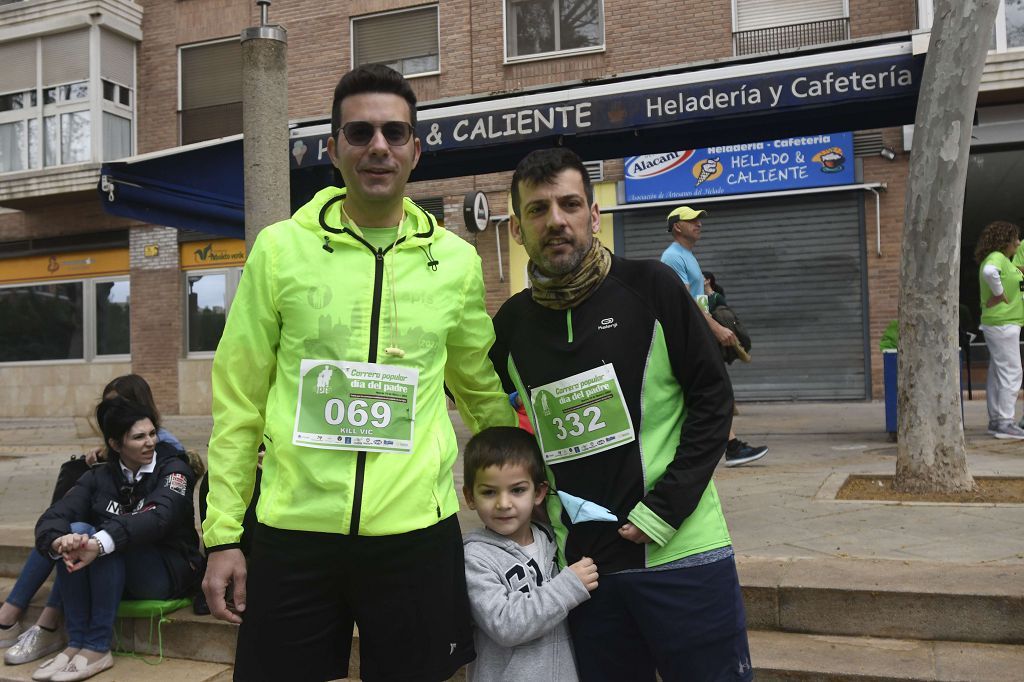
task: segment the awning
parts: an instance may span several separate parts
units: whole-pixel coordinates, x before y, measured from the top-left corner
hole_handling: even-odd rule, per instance
[[[913,122],[925,55],[914,54],[910,35],[803,50],[792,55],[737,58],[586,83],[576,82],[522,92],[512,96],[473,97],[425,103],[419,107],[417,131],[424,152],[411,180],[429,180],[511,170],[529,150],[556,145],[569,146],[587,161],[811,134],[897,126]],[[104,164],[102,192],[107,211],[149,222],[236,236],[244,234],[241,136]],[[326,119],[291,130],[290,149],[293,206],[304,200],[333,177],[325,148],[330,126]]]
[[[102,168],[99,188],[105,210],[109,213],[149,223],[244,239],[244,204],[242,135],[237,135],[105,163]]]

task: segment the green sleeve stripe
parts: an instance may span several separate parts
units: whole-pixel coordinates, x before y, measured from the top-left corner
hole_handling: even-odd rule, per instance
[[[568,343],[573,343],[573,335],[572,320],[571,309],[566,309],[566,317],[568,336]]]
[[[645,533],[658,545],[665,546],[673,537],[677,530],[668,524],[641,502],[628,514],[628,520]]]

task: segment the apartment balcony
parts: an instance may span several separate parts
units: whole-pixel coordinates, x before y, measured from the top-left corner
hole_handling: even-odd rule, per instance
[[[773,52],[846,40],[850,38],[849,18],[833,19],[770,27],[733,33],[734,50],[735,56]]]
[[[138,41],[142,38],[142,25],[143,7],[130,0],[0,0],[0,42],[86,27],[96,23]]]

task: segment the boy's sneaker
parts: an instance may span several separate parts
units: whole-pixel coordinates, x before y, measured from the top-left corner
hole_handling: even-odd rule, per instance
[[[728,442],[725,457],[725,466],[732,467],[741,465],[761,459],[768,453],[768,446],[751,446],[745,442],[738,439],[733,439]]]
[[[1011,421],[996,425],[996,429],[988,431],[998,439],[1003,439],[1024,440],[1024,430]]]
[[[7,665],[18,665],[39,659],[47,655],[63,649],[65,645],[64,639],[60,632],[47,630],[38,625],[34,625],[22,634],[15,645],[6,651],[4,655],[4,660]]]

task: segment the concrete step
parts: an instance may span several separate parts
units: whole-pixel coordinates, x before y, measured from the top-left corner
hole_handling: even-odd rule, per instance
[[[751,655],[757,682],[807,681],[878,682],[1004,682],[1024,679],[1024,646],[1014,645],[815,635],[752,630],[749,635]]]
[[[166,658],[158,663],[153,659],[148,663],[138,658],[127,656],[115,656],[114,667],[94,678],[99,682],[230,682],[233,668],[227,665],[197,661]],[[31,675],[42,661],[38,661],[16,666],[0,665],[0,682],[23,682],[31,680]]]
[[[910,562],[886,560],[843,559],[770,559],[745,557],[737,562],[743,590],[749,628],[814,634],[1009,644],[1024,644],[1024,565],[968,565],[937,562]]]

